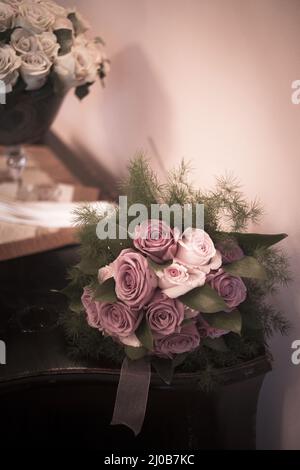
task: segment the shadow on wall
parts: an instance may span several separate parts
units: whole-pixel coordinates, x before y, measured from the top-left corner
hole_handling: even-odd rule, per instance
[[[96,154],[94,149],[98,146],[100,155],[104,155],[102,162],[103,166],[108,161],[110,171],[121,176],[125,171],[128,160],[138,151],[144,151],[153,158],[153,168],[161,172],[164,168],[163,160],[159,153],[164,154],[171,145],[172,140],[171,121],[172,112],[169,98],[153,67],[141,48],[136,45],[132,45],[111,58],[112,66],[111,72],[107,80],[107,87],[101,95],[101,101],[94,112],[93,119],[96,129],[88,129],[92,139],[95,134],[96,142],[91,146],[94,159],[99,161],[98,149]],[[75,144],[75,148],[82,145],[77,136],[73,135],[72,139]],[[154,136],[160,143],[161,147],[157,150]],[[83,152],[82,158],[86,158]]]
[[[283,338],[280,334],[276,335],[271,345],[274,356],[273,372],[267,375],[261,392],[259,404],[259,413],[257,435],[257,443],[259,449],[269,449],[273,450],[282,449],[295,449],[299,448],[299,429],[298,412],[294,407],[300,392],[300,366],[293,365],[291,358],[293,350],[291,348],[293,341],[300,338],[299,333],[299,296],[298,292],[299,280],[299,275],[297,271],[300,261],[299,253],[295,256],[297,252],[296,240],[298,236],[289,238],[285,243],[289,244],[289,253],[293,253],[293,262],[290,267],[293,279],[288,288],[284,287],[272,301],[275,308],[281,310],[286,316],[291,324],[291,329],[288,337]]]

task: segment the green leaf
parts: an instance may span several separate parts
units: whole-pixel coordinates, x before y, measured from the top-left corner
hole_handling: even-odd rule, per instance
[[[174,370],[178,367],[185,362],[186,359],[189,354],[187,353],[182,353],[184,354],[180,354],[176,355],[174,359],[173,360],[173,368]]]
[[[146,355],[147,351],[145,348],[136,348],[129,346],[125,346],[124,350],[128,358],[132,360],[138,360],[142,358]]]
[[[216,291],[206,284],[205,286],[197,288],[189,292],[183,296],[179,298],[181,302],[188,306],[190,308],[194,310],[199,311],[203,313],[214,313],[226,310],[228,308],[224,300],[220,297]]]
[[[244,277],[249,278],[254,278],[258,279],[263,280],[267,279],[267,274],[264,267],[253,257],[247,256],[239,260],[227,265],[223,266],[223,270],[228,273],[234,276]]]
[[[237,310],[233,310],[235,311],[229,313],[227,312],[218,313],[211,315],[205,315],[204,317],[207,322],[214,328],[231,331],[240,335],[242,328],[242,318],[240,312]]]
[[[75,95],[80,99],[78,100],[83,100],[90,92],[90,87],[94,84],[92,83],[86,83],[86,84],[79,86],[78,85],[75,89]]]
[[[78,298],[80,299],[82,295],[83,291],[82,288],[80,289],[77,283],[73,281],[72,281],[64,288],[59,292],[64,295],[69,299]]]
[[[54,33],[57,37],[57,41],[60,46],[59,54],[60,56],[68,54],[71,50],[73,43],[73,35],[71,30],[69,29],[59,29],[54,31]]]
[[[253,330],[257,331],[262,329],[262,321],[260,317],[256,311],[254,313],[250,308],[247,312],[247,307],[240,306],[241,310],[243,330]]]
[[[69,307],[71,311],[76,313],[78,314],[83,312],[84,310],[84,308],[81,301],[77,300],[75,300],[70,302]]]
[[[203,340],[202,344],[207,347],[213,350],[220,352],[228,352],[229,349],[228,348],[223,338],[222,337],[213,339],[209,337],[208,337]]]
[[[99,269],[99,260],[98,260],[95,258],[83,257],[78,265],[78,269],[87,275],[96,275]]]
[[[151,351],[153,350],[153,336],[146,318],[145,317],[139,326],[136,332],[136,335],[139,340],[144,348]]]
[[[151,362],[153,366],[157,373],[161,378],[167,385],[170,385],[172,381],[174,373],[173,361],[170,359],[166,359],[154,357]]]
[[[80,19],[77,15],[76,12],[71,12],[68,16],[67,18],[72,22],[74,28],[75,36],[77,36],[86,32],[88,29],[85,25]]]
[[[97,301],[107,302],[114,303],[117,301],[117,297],[115,291],[115,282],[113,278],[110,278],[102,284],[97,285],[96,289],[94,291],[94,299]]]
[[[288,235],[284,233],[280,234],[267,234],[245,233],[231,232],[233,233],[218,232],[221,237],[226,236],[230,238],[234,237],[239,245],[245,253],[251,253],[257,249],[264,248],[268,248],[276,244],[285,239]]]
[[[160,272],[167,268],[173,264],[173,261],[171,260],[166,263],[162,264],[159,264],[155,262],[149,258],[147,258],[149,267],[155,272]]]

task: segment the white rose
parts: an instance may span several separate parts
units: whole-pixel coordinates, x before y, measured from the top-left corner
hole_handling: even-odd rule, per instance
[[[163,293],[170,298],[177,298],[183,295],[197,287],[200,287],[204,285],[206,280],[206,276],[204,272],[196,269],[189,268],[178,263],[174,262],[174,263],[163,270],[156,273],[158,277],[158,284]]]
[[[7,4],[12,7],[15,12],[17,12],[19,7],[24,1],[25,0],[1,0],[1,2]]]
[[[72,22],[67,18],[63,17],[58,17],[55,21],[53,27],[53,29],[54,31],[62,29],[67,29],[72,31],[73,34],[74,30]]]
[[[19,13],[16,19],[16,26],[19,26],[33,33],[39,34],[46,31],[51,30],[55,20],[54,14],[49,11],[43,4],[35,2],[31,0],[23,3],[19,6]]]
[[[96,64],[99,68],[101,64],[105,59],[106,58],[102,50],[102,48],[100,44],[95,42],[96,41],[89,41],[86,46],[89,53],[93,58],[95,64]]]
[[[38,3],[42,3],[48,10],[50,12],[56,16],[57,17],[67,17],[68,13],[66,9],[55,2],[51,0],[42,0],[42,1]]]
[[[21,74],[23,79],[27,86],[26,90],[30,91],[37,90],[43,87],[47,80],[50,70],[52,64],[46,55],[41,51],[37,51],[39,52],[24,54],[26,55],[21,56],[22,61],[21,68]]]
[[[178,243],[179,247],[176,255],[176,259],[179,263],[199,269],[208,274],[212,270],[218,270],[222,264],[222,258],[220,253],[216,249],[213,242],[208,234],[204,230],[193,228],[188,228],[183,234],[181,239]]]
[[[54,62],[58,55],[58,52],[60,48],[60,46],[57,41],[57,38],[55,34],[50,32],[45,32],[37,36],[37,40],[39,44],[41,50],[43,51],[50,61]]]
[[[93,55],[91,55],[88,49],[84,47],[78,46],[73,48],[72,52],[75,58],[76,68],[76,78],[81,84],[94,82],[97,78],[98,74],[98,68],[95,62]]]
[[[23,28],[18,28],[16,29],[15,29],[11,36],[11,46],[20,54],[25,54],[30,52],[34,52],[38,51],[40,46],[39,45],[37,37]]]
[[[0,47],[0,80],[4,81],[6,88],[6,92],[9,93],[11,92],[19,77],[18,69],[20,68],[21,63],[21,59],[17,55],[15,50],[9,45],[4,46]]]
[[[12,27],[15,16],[15,12],[13,8],[8,4],[0,2],[0,32],[3,32]]]
[[[64,85],[66,89],[94,82],[97,78],[98,70],[93,58],[85,47],[81,46],[75,46],[69,54],[57,57],[54,70]]]

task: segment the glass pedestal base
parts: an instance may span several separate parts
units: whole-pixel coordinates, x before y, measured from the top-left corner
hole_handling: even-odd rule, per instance
[[[22,174],[26,166],[27,162],[27,156],[25,151],[22,146],[11,146],[5,148],[5,155],[7,163],[7,179],[14,181],[20,181],[22,177]]]

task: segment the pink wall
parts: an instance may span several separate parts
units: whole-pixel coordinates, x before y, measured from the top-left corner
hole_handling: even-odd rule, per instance
[[[258,419],[258,447],[263,448],[299,448],[300,420],[300,369],[290,364],[290,346],[293,339],[300,339],[299,307],[300,249],[299,185],[300,167],[300,106],[291,104],[291,81],[300,78],[300,0],[293,0],[71,0],[62,4],[77,4],[89,19],[95,31],[105,37],[112,62],[112,69],[105,91],[95,85],[89,98],[81,104],[70,95],[55,125],[55,130],[74,148],[85,148],[108,169],[117,175],[125,170],[127,159],[140,149],[147,151],[156,169],[162,172],[176,164],[184,157],[192,162],[194,169],[193,178],[197,184],[212,185],[215,176],[232,170],[243,183],[249,197],[258,195],[265,207],[266,213],[260,230],[274,232],[286,231],[291,235],[285,245],[290,254],[294,276],[294,284],[280,293],[275,301],[288,313],[295,327],[288,339],[277,337],[271,345],[275,360],[274,370],[266,379],[260,401]]]

